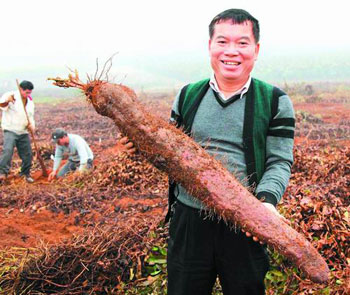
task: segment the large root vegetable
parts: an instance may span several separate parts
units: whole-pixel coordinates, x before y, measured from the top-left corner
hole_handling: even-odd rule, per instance
[[[59,78],[53,79],[56,85],[63,87],[77,87],[83,90],[88,99],[99,114],[110,117],[122,132],[130,138],[138,149],[157,167],[167,172],[170,178],[175,180],[194,196],[202,201],[209,208],[226,221],[237,224],[244,230],[251,233],[261,241],[267,243],[293,262],[308,275],[311,280],[318,283],[327,282],[329,275],[329,270],[327,264],[320,255],[304,237],[289,226],[268,209],[237,181],[233,175],[219,162],[212,157],[200,146],[180,130],[148,112],[137,100],[136,95],[131,89],[119,84],[112,84],[97,80],[83,84],[76,73],[75,78],[71,75],[65,80]]]

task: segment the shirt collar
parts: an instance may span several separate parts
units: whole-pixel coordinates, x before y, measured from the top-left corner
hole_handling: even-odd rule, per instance
[[[222,99],[225,100],[226,100],[235,95],[240,94],[240,99],[242,99],[243,95],[247,92],[251,83],[251,77],[250,75],[247,81],[243,87],[238,90],[230,95],[230,97],[225,97],[225,96],[219,89],[214,73],[212,73],[209,84],[212,89],[219,94]]]
[[[19,98],[17,99],[22,99],[22,98],[21,94],[19,90],[17,90],[12,93],[14,94],[16,99]],[[27,99],[27,104],[33,102],[33,98],[30,96],[28,96]]]

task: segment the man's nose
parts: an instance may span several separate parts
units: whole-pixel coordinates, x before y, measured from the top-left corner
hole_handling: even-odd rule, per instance
[[[228,55],[238,55],[239,53],[239,51],[237,47],[234,43],[229,43],[227,47],[226,46],[225,54]]]

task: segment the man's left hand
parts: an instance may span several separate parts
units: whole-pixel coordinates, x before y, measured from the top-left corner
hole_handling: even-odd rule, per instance
[[[35,130],[32,124],[30,123],[29,122],[27,126],[27,130],[28,130],[33,133],[34,133]]]
[[[136,152],[136,148],[134,146],[133,142],[131,142],[126,136],[122,138],[117,142],[116,147],[117,151],[121,153],[125,152],[129,154],[133,154]]]
[[[289,225],[291,224],[289,220],[288,220],[278,212],[274,205],[264,202],[266,203],[261,203],[272,212],[277,215],[280,219]],[[251,234],[252,233],[246,232],[243,229],[242,230],[243,233],[244,231],[247,237],[252,237],[255,242],[259,242],[260,244],[264,244],[263,242],[259,241],[259,239]]]
[[[89,171],[86,164],[82,164],[84,165],[81,165],[79,169],[76,170],[74,174],[77,176],[79,176],[85,174]]]

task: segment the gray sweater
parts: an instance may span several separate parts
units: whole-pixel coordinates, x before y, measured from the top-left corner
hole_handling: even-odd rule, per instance
[[[218,160],[222,162],[225,167],[234,174],[241,183],[246,186],[248,185],[248,178],[243,145],[243,129],[245,102],[245,95],[232,103],[222,106],[215,97],[212,89],[210,87],[202,101],[198,109],[192,125],[192,137],[197,142]],[[280,200],[285,190],[289,180],[291,168],[291,162],[293,162],[293,139],[273,136],[267,136],[266,147],[266,163],[268,168],[265,172],[256,189],[256,194],[263,192],[267,192],[273,195],[276,199],[276,203]],[[275,119],[294,117],[294,112],[291,101],[287,95],[283,95],[279,99],[278,111]],[[187,205],[194,208],[201,209],[205,208],[202,202],[188,194],[182,186],[178,184],[178,200]],[[179,114],[178,106],[179,98],[178,93],[173,105],[173,111],[177,114]],[[295,127],[287,127],[293,130]]]

